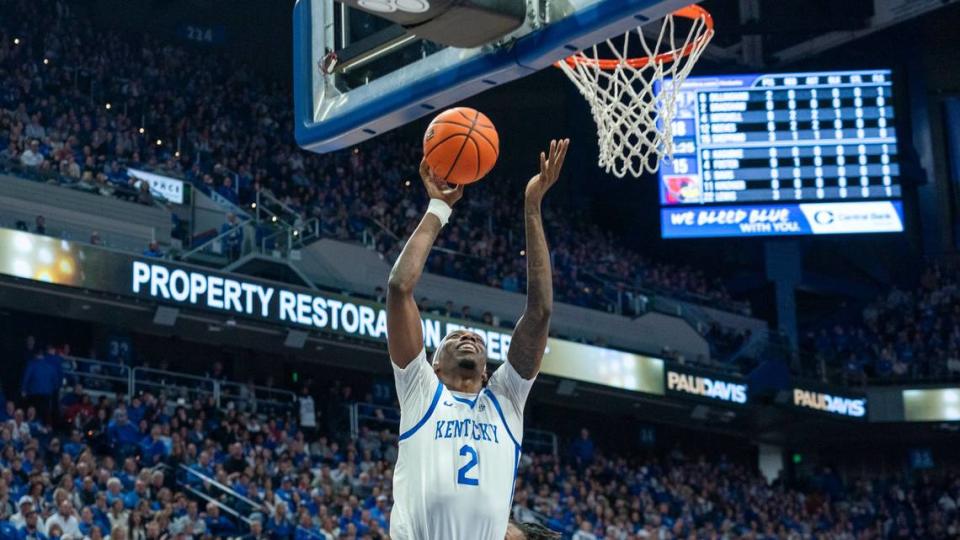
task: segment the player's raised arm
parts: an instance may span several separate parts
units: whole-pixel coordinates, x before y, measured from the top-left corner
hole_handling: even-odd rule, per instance
[[[515,328],[508,352],[508,360],[515,370],[525,379],[531,379],[539,372],[548,336],[550,318],[553,306],[552,269],[541,214],[541,205],[544,195],[557,182],[569,145],[569,138],[558,141],[551,141],[549,155],[540,154],[540,172],[531,179],[526,186],[524,210],[526,239],[527,273],[527,299],[525,309]]]
[[[431,200],[426,213],[416,229],[406,243],[389,276],[387,294],[387,316],[388,348],[391,359],[399,368],[404,368],[415,359],[424,347],[420,315],[414,296],[414,289],[421,276],[428,255],[440,230],[449,217],[452,207],[463,195],[463,185],[451,189],[434,177],[425,161],[419,166],[422,181]]]

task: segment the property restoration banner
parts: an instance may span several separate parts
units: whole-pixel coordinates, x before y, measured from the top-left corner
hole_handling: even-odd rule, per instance
[[[386,342],[386,309],[382,304],[346,296],[233,274],[212,271],[191,265],[154,258],[140,257],[91,245],[18,231],[0,229],[0,274],[25,279],[146,299],[186,309],[197,309],[304,330],[338,334],[382,342]],[[663,360],[655,358],[551,338],[548,342],[542,373],[623,389],[663,395]],[[466,327],[480,334],[486,342],[489,360],[496,362],[506,361],[512,331],[424,313],[422,322],[426,348],[433,350],[447,333]]]

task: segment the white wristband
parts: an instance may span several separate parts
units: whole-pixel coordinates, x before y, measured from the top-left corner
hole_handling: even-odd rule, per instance
[[[447,224],[452,213],[452,209],[445,201],[438,199],[431,199],[427,209],[427,213],[435,215],[440,220],[441,226],[445,226]]]

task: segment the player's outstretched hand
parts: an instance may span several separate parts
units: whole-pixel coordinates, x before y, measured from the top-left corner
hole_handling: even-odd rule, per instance
[[[526,186],[525,195],[526,203],[540,204],[545,194],[556,182],[559,177],[569,145],[570,139],[563,139],[559,141],[551,139],[549,154],[540,153],[540,168],[539,173],[532,177]]]
[[[428,195],[432,199],[438,199],[443,201],[452,207],[463,195],[464,185],[458,185],[451,187],[444,181],[436,177],[424,158],[421,162],[419,172]]]

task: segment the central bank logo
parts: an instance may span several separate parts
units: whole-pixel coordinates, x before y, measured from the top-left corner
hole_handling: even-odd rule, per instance
[[[835,221],[835,217],[832,211],[823,210],[815,213],[814,218],[815,222],[819,224],[827,225],[832,223]]]

